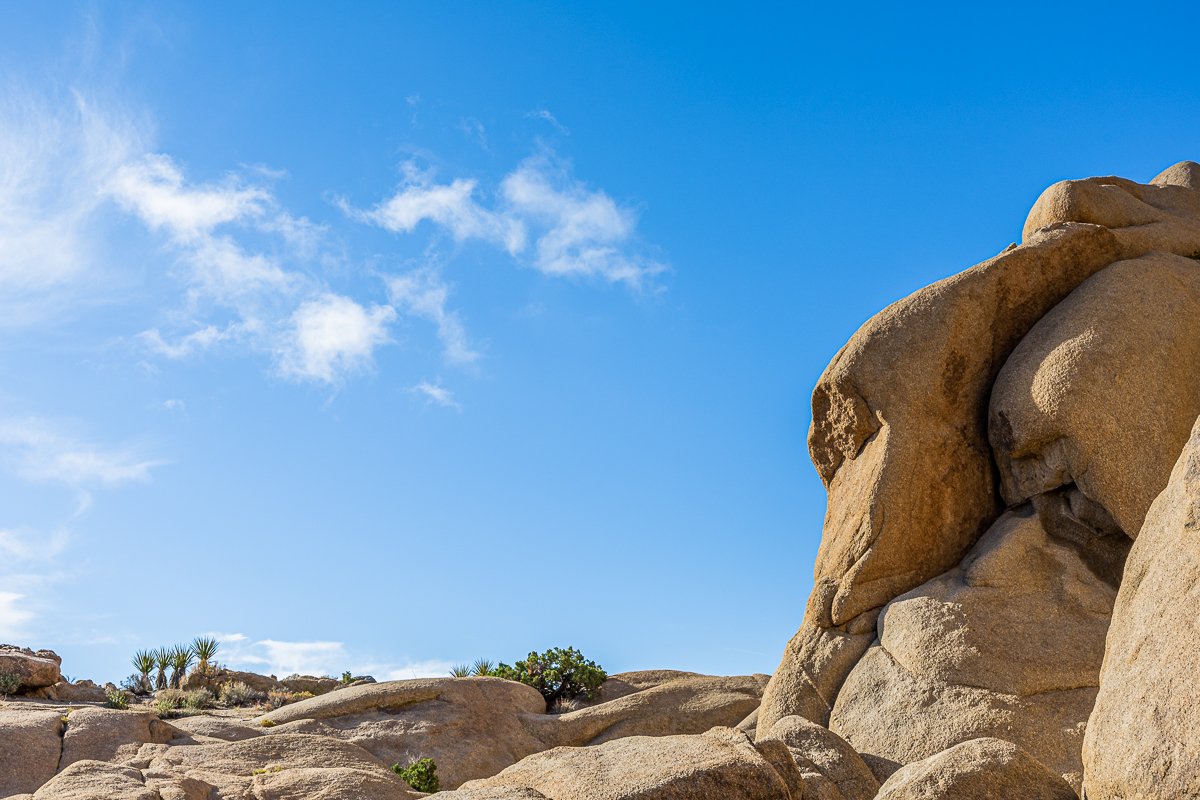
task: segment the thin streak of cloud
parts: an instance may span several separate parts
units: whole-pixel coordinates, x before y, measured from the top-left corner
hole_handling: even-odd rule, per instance
[[[422,381],[410,388],[411,391],[424,397],[429,403],[461,412],[463,407],[455,400],[452,392],[439,384],[431,383],[427,381]]]
[[[169,463],[163,460],[151,458],[128,448],[110,448],[73,437],[48,420],[33,417],[0,420],[0,456],[10,469],[24,479],[36,482],[57,482],[77,487],[100,484],[111,486],[129,482],[142,482],[150,480],[152,470]]]

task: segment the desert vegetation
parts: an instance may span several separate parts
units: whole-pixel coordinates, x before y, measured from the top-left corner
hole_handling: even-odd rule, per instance
[[[537,689],[545,700],[548,711],[569,710],[565,707],[571,701],[581,697],[594,701],[598,689],[608,676],[606,671],[595,662],[585,658],[581,652],[573,647],[549,649],[541,653],[532,650],[525,659],[516,661],[512,666],[502,662],[497,664],[481,657],[470,665],[455,665],[450,672],[451,677],[496,677],[523,683]]]

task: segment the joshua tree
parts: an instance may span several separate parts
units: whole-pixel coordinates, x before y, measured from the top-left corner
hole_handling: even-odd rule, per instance
[[[219,643],[215,638],[209,637],[197,637],[193,642],[191,646],[191,652],[198,658],[198,663],[197,670],[203,674],[207,673],[210,659],[214,657],[219,648]]]
[[[180,688],[193,659],[193,654],[190,648],[178,645],[171,649],[171,663],[172,669],[171,682],[171,688]]]
[[[156,661],[154,652],[141,650],[136,652],[132,660],[132,663],[140,677],[138,690],[143,693],[149,693],[153,689],[149,677],[150,672],[155,669]]]
[[[167,670],[171,665],[171,653],[169,649],[165,648],[160,648],[152,652],[154,656],[157,670],[157,674],[155,680],[155,689],[164,689],[168,688]]]

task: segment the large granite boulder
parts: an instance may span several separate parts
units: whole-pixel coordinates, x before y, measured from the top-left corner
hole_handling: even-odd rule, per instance
[[[495,678],[448,678],[407,680],[351,687],[283,707],[263,716],[269,735],[304,732],[355,742],[386,763],[409,763],[425,756],[435,759],[443,786],[451,789],[470,779],[491,776],[531,754],[559,746],[581,746],[629,736],[697,734],[716,726],[734,726],[756,710],[768,679],[766,675],[718,677],[666,671],[632,673],[614,687],[615,698],[563,714],[546,714],[542,695],[527,685]]]
[[[759,751],[745,734],[728,728],[717,728],[699,736],[631,737],[583,748],[561,747],[533,755],[492,777],[470,782],[462,788],[470,792],[492,789],[531,789],[552,800],[803,800],[803,788],[794,764],[788,759],[769,758]],[[477,793],[469,796],[484,798],[503,796]],[[457,800],[456,793],[449,793],[446,800]]]
[[[136,755],[144,744],[164,744],[185,734],[172,725],[159,719],[156,714],[131,710],[121,711],[99,708],[81,708],[70,712],[66,719],[66,727],[62,742],[62,767],[83,760],[120,762]]]
[[[62,733],[63,725],[61,712],[55,710],[4,708],[0,713],[0,797],[33,792],[53,777],[58,769],[62,746]]]
[[[0,684],[8,694],[26,693],[45,687],[50,687],[62,680],[60,668],[61,658],[51,650],[34,650],[13,645],[0,644],[0,678],[4,681]]]
[[[879,618],[879,638],[848,676],[831,715],[830,728],[863,754],[881,781],[902,765],[921,760],[964,741],[989,736],[1009,738],[1077,787],[1082,779],[1082,735],[1097,691],[1105,637],[1117,589],[1099,578],[1080,551],[1087,546],[1047,533],[1038,514],[1028,504],[1004,514],[970,551],[959,566],[890,602]]]
[[[1151,502],[1160,492],[1200,410],[1200,382],[1191,379],[1200,369],[1200,261],[1159,252],[1111,265],[1087,280],[1038,322],[1018,346],[998,376],[991,397],[989,437],[997,459],[1004,498],[1011,506],[1060,486],[1073,484],[1130,537],[1136,536]]]
[[[789,644],[765,694],[759,721],[760,730],[791,713],[825,722],[845,677],[870,644],[873,616],[886,602],[951,568],[1003,508],[987,436],[987,405],[997,373],[1032,327],[1083,282],[1107,266],[1160,250],[1188,257],[1200,250],[1200,167],[1186,161],[1162,173],[1149,186],[1110,178],[1060,184],[1048,190],[1029,213],[1022,245],[899,301],[869,320],[833,359],[814,390],[810,453],[830,496],[812,590],[800,629]]]
[[[992,738],[979,738],[962,743],[897,771],[881,788],[876,800],[1077,800],[1075,790],[1034,758],[1010,742]]]
[[[1200,649],[1196,646],[1200,639],[1200,422],[1196,423],[1164,490],[1153,503],[1130,554],[1112,616],[1098,697],[1089,722],[1084,748],[1086,794],[1089,800],[1124,800],[1128,798],[1200,798]]]

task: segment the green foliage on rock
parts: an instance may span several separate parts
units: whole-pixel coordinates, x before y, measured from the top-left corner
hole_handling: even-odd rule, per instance
[[[436,774],[436,764],[432,758],[422,758],[403,768],[397,763],[392,766],[392,770],[413,789],[420,792],[434,793],[439,791],[439,780]]]
[[[594,698],[597,690],[607,678],[606,671],[593,661],[584,658],[581,652],[572,647],[550,649],[542,653],[530,652],[526,659],[518,661],[512,666],[502,663],[490,671],[490,675],[524,683],[538,690],[546,700],[547,710],[553,708],[558,701],[571,699],[582,695],[590,700]]]
[[[16,673],[4,672],[0,672],[0,696],[14,694],[21,689],[23,685],[21,677]]]
[[[129,705],[129,698],[126,692],[121,689],[110,689],[106,691],[107,700],[106,705],[111,708],[122,710],[128,709]]]

